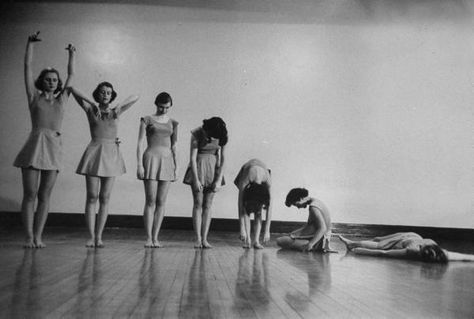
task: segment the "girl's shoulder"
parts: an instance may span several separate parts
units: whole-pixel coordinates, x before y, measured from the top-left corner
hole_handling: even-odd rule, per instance
[[[176,128],[178,126],[179,122],[176,120],[172,118],[169,119],[169,120],[173,127],[174,128]]]
[[[141,123],[142,121],[145,125],[149,125],[151,123],[152,117],[149,115],[147,115],[140,118]]]
[[[191,129],[191,133],[194,138],[198,140],[202,140],[204,137],[204,132],[202,128],[203,127],[198,127],[192,130]]]

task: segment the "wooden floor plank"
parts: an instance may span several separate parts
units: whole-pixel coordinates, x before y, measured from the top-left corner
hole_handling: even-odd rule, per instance
[[[48,229],[47,248],[40,250],[25,250],[21,248],[22,236],[20,231],[0,232],[0,318],[245,318],[474,318],[474,263],[451,263],[447,265],[435,265],[418,262],[365,257],[346,254],[344,246],[335,238],[332,243],[339,253],[327,255],[312,253],[307,254],[279,250],[273,242],[263,250],[243,249],[235,233],[214,232],[209,236],[215,248],[203,250],[193,248],[192,232],[164,230],[161,237],[164,247],[159,249],[144,249],[143,230],[117,229],[106,229],[106,247],[102,249],[88,249],[84,247],[85,232],[81,230],[61,229]],[[472,242],[464,245],[463,252],[474,253]]]

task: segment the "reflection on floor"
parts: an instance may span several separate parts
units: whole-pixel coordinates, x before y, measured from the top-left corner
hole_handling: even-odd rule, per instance
[[[263,250],[243,250],[235,233],[213,232],[210,239],[215,248],[204,250],[193,250],[192,231],[163,231],[161,238],[166,247],[158,249],[144,249],[143,229],[106,229],[106,247],[102,249],[88,249],[84,247],[86,232],[82,230],[60,229],[46,229],[46,248],[41,250],[23,250],[21,231],[0,231],[0,318],[84,318],[123,317],[142,318],[376,318],[474,318],[474,263],[452,263],[448,265],[435,265],[417,262],[348,255],[338,239],[333,238],[333,245],[340,254],[299,253],[279,250],[273,242]],[[473,242],[463,244],[459,251],[474,253]],[[443,247],[454,250],[459,243],[444,242]]]

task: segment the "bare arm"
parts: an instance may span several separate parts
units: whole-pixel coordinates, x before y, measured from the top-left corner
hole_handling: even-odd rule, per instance
[[[94,102],[90,100],[81,92],[75,88],[73,87],[69,87],[69,89],[73,95],[73,96],[76,101],[81,107],[83,110],[87,112],[90,108],[93,108],[96,112],[98,111],[98,107]]]
[[[117,105],[115,109],[116,109],[117,116],[124,112],[128,110],[132,105],[138,101],[139,97],[138,95],[132,95],[130,96],[122,102]]]
[[[449,251],[445,250],[445,252],[449,261],[474,261],[474,255],[467,254],[454,252]]]
[[[198,178],[197,171],[197,159],[198,147],[198,143],[194,135],[191,135],[190,152],[190,160],[191,170],[193,178],[192,187],[197,191],[201,191],[202,189],[202,185],[199,180]]]
[[[264,243],[268,242],[270,239],[270,228],[272,216],[272,202],[271,185],[267,184],[265,185],[267,185],[270,196],[269,205],[267,210],[265,223],[264,238]]]
[[[402,249],[384,250],[378,249],[371,249],[358,247],[353,249],[352,248],[352,252],[356,253],[356,254],[372,256],[384,257],[401,258],[407,258],[408,256],[407,250],[406,248]]]
[[[37,33],[29,36],[27,42],[25,53],[24,62],[24,75],[26,91],[28,102],[30,105],[33,100],[35,89],[33,77],[32,67],[33,51],[33,42],[41,41],[37,37],[39,33],[38,31]]]
[[[64,85],[64,89],[62,90],[66,90],[68,94],[69,92],[70,94],[70,87],[72,83],[73,78],[75,74],[75,51],[76,51],[75,47],[71,44],[70,43],[66,49],[68,52],[68,60],[67,73],[67,77],[66,81]]]
[[[308,249],[312,249],[315,244],[319,242],[327,231],[327,229],[325,221],[320,210],[314,206],[309,206],[309,211],[310,217],[317,226],[316,230],[313,236],[309,241],[308,245]]]
[[[222,182],[223,175],[225,163],[225,146],[221,146],[220,150],[219,151],[219,159],[218,163],[217,172],[215,179],[213,183],[213,189],[216,190],[221,186]]]
[[[306,236],[301,236],[301,232],[307,227],[307,224],[305,224],[305,225],[289,233],[289,236],[294,239],[308,239],[312,237],[312,235]]]
[[[175,168],[175,178],[177,178],[177,167],[178,169],[177,160],[177,147],[176,147],[178,136],[178,124],[177,122],[173,122],[173,132],[171,136],[171,150],[174,164]]]
[[[142,118],[140,121],[138,140],[137,145],[137,178],[139,179],[143,179],[144,177],[144,169],[142,160],[144,151],[144,145],[145,137],[146,125],[143,120]]]

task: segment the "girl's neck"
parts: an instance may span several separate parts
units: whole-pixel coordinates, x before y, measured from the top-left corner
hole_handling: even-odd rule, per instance
[[[48,100],[51,100],[55,98],[54,92],[50,91],[43,91],[43,93],[44,97]]]
[[[99,107],[101,111],[108,111],[109,109],[110,104],[99,104]]]
[[[164,123],[168,122],[169,118],[167,114],[156,114],[155,112],[154,116],[156,121],[160,123]]]

